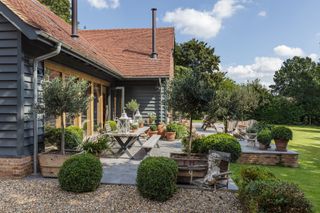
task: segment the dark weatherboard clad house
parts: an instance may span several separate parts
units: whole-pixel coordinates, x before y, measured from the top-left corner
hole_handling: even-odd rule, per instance
[[[173,70],[174,28],[155,28],[155,10],[153,10],[153,28],[145,29],[86,30],[79,31],[65,22],[36,0],[0,0],[0,176],[24,176],[32,172],[32,158],[34,151],[34,144],[43,143],[44,126],[47,120],[43,115],[34,116],[33,105],[41,100],[41,81],[47,73],[50,78],[74,76],[87,80],[90,84],[88,95],[93,97],[86,112],[71,121],[67,116],[49,122],[59,128],[60,119],[67,119],[66,124],[83,127],[86,123],[88,135],[94,134],[94,126],[103,125],[107,119],[113,119],[120,116],[125,104],[132,99],[136,99],[140,104],[140,110],[143,116],[147,117],[148,113],[155,112],[160,120],[165,120],[166,116],[165,106],[163,104],[163,86],[165,81],[173,77]],[[77,24],[77,19],[72,21]],[[35,117],[38,121],[34,124]]]

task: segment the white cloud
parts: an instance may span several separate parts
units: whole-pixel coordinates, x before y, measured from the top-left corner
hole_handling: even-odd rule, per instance
[[[96,8],[99,9],[106,9],[110,8],[114,9],[120,6],[120,0],[87,0],[91,6]]]
[[[274,57],[256,57],[254,62],[253,64],[245,65],[240,65],[227,67],[224,71],[227,71],[229,77],[239,82],[245,82],[248,80],[252,80],[257,78],[262,79],[265,84],[269,84],[272,82],[272,78],[275,72],[276,71],[280,69],[283,62],[280,58]]]
[[[314,53],[311,54],[307,56],[313,60],[313,61],[318,62],[319,60],[319,55],[318,55]]]
[[[265,11],[260,11],[258,14],[258,16],[264,17],[267,16],[267,12]]]
[[[220,19],[227,18],[231,17],[235,12],[243,7],[242,5],[238,4],[238,2],[234,0],[219,0],[214,6],[212,13],[212,15]]]
[[[175,27],[183,34],[185,34],[203,38],[208,39],[217,35],[221,28],[221,21],[216,18],[212,16],[207,12],[202,12],[192,9],[183,9],[179,8],[172,12],[167,12],[164,18],[164,21],[174,23]]]
[[[281,56],[286,58],[290,58],[296,56],[304,56],[304,53],[302,49],[300,48],[295,47],[291,47],[284,45],[280,45],[278,46],[273,49],[276,55]]]
[[[201,11],[190,8],[184,8],[186,9],[179,8],[173,11],[166,12],[166,13],[163,19],[166,22],[173,23],[177,29],[179,31],[183,34],[189,35],[201,38],[208,39],[215,37],[220,31],[222,27],[223,20],[232,16],[236,13],[235,12],[243,7],[238,0],[220,0],[214,5],[212,10],[205,11]]]

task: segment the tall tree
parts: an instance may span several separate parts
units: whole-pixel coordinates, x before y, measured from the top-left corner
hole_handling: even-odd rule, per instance
[[[309,124],[313,123],[312,122],[312,118],[317,116],[318,118],[320,115],[320,85],[319,81],[320,77],[320,69],[319,64],[314,62],[308,57],[304,58],[298,57],[294,57],[294,58],[286,60],[283,64],[280,70],[276,72],[274,76],[274,80],[275,84],[271,86],[273,93],[281,95],[287,97],[292,98],[296,101],[298,105],[302,106],[309,120]]]
[[[70,5],[70,0],[39,0],[41,3],[49,7],[55,14],[59,16],[67,22],[69,23],[70,21],[71,16]]]
[[[219,66],[220,60],[219,56],[215,55],[215,50],[206,43],[202,41],[199,41],[195,39],[190,40],[184,43],[176,44],[175,49],[175,60],[176,66],[181,66],[189,68],[193,70],[199,70],[202,72],[207,72],[212,73],[219,70]]]

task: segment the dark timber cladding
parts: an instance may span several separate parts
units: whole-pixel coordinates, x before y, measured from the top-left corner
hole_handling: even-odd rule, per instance
[[[134,80],[130,81],[127,81],[118,86],[124,86],[125,88],[125,103],[129,102],[132,99],[136,99],[137,101],[140,105],[140,112],[144,118],[147,118],[148,114],[149,113],[154,112],[158,115],[157,116],[158,121],[163,120],[161,121],[165,121],[166,116],[165,111],[166,110],[162,107],[161,100],[163,101],[164,97],[163,96],[163,89],[161,89],[159,80]]]
[[[23,76],[21,72],[21,33],[6,19],[0,14],[0,87],[0,156],[16,156],[23,155],[23,112],[21,108],[22,98],[19,91],[21,91]]]

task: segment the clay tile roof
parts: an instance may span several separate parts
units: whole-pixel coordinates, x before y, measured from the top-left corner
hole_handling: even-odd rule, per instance
[[[174,28],[158,28],[156,34],[156,42],[158,57],[157,59],[152,59],[150,55],[152,51],[152,29],[122,29],[100,30],[85,30],[80,32],[80,35],[85,37],[89,41],[97,48],[114,64],[119,68],[124,76],[129,78],[150,77],[173,76],[173,59],[174,39]]]
[[[10,10],[26,23],[31,26],[42,31],[46,34],[60,41],[64,45],[72,48],[74,52],[90,60],[103,67],[119,74],[122,72],[115,66],[105,57],[88,42],[84,37],[80,37],[76,39],[71,38],[71,26],[62,19],[49,10],[47,7],[38,2],[38,0],[1,0],[1,2],[7,6]]]
[[[173,58],[172,53],[174,46],[174,28],[161,28],[157,29],[157,51],[159,55],[158,59],[150,59],[151,47],[151,29],[130,29],[108,30],[87,30],[79,32],[79,38],[75,39],[71,38],[71,26],[36,0],[0,0],[4,4],[20,18],[26,23],[61,42],[66,46],[71,48],[74,52],[79,54],[97,64],[119,74],[124,77],[129,78],[173,76]]]

